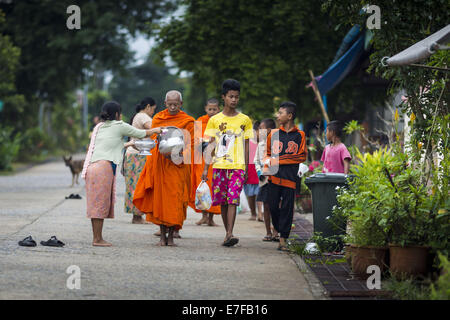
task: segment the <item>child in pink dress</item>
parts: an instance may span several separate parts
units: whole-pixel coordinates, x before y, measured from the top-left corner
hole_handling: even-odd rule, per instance
[[[326,146],[322,154],[321,160],[323,163],[323,172],[328,173],[326,172],[341,173],[348,174],[350,162],[352,158],[350,154],[345,145],[341,142],[342,134],[342,128],[338,121],[332,121],[327,125],[326,137],[331,143]]]

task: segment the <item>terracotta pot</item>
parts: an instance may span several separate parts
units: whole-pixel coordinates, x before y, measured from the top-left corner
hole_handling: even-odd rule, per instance
[[[427,272],[427,263],[428,257],[429,247],[423,246],[408,246],[404,247],[397,245],[389,244],[390,260],[390,271],[398,278],[417,277],[415,276],[425,275]]]
[[[344,246],[345,250],[344,248],[345,254],[345,258],[348,264],[351,266],[352,260],[352,248],[350,244],[345,244]]]
[[[367,268],[372,265],[376,265],[379,266],[381,273],[386,269],[386,256],[388,249],[387,247],[363,246],[351,245],[351,262],[352,270],[357,276],[361,278],[366,279],[371,275],[367,273]]]

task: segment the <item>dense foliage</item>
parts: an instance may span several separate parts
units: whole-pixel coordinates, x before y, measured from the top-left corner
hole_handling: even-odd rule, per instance
[[[335,30],[336,19],[321,11],[321,1],[311,1],[251,0],[247,1],[229,0],[184,0],[185,12],[180,17],[174,18],[162,28],[158,34],[160,56],[169,55],[176,63],[179,69],[192,72],[196,83],[206,87],[209,95],[219,95],[221,83],[228,78],[238,79],[242,84],[241,103],[245,112],[254,117],[260,118],[273,115],[275,105],[281,100],[288,99],[297,103],[299,107],[298,114],[300,119],[307,120],[320,114],[319,109],[312,90],[305,87],[311,80],[307,69],[313,70],[318,75],[327,69],[333,58],[347,29]],[[330,99],[333,103],[333,115],[349,107],[350,103],[338,103],[344,99],[354,95],[354,87],[341,87],[334,91]]]

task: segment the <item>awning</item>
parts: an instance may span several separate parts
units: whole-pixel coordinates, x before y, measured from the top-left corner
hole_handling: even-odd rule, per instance
[[[325,95],[342,81],[355,66],[359,60],[364,51],[365,40],[365,35],[363,32],[350,48],[338,61],[333,64],[320,76],[316,77],[317,85],[321,95]]]
[[[441,49],[447,49],[449,48],[444,46],[450,41],[450,24],[428,37],[406,49],[397,54],[392,57],[388,58],[383,58],[382,63],[391,66],[396,66],[409,65],[415,63],[419,61],[427,58],[433,54],[436,50]]]

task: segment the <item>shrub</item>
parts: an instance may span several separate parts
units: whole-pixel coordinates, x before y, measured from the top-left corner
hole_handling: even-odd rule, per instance
[[[8,171],[12,169],[11,164],[16,158],[20,148],[21,140],[21,133],[14,134],[13,128],[9,127],[0,127],[0,170],[8,170]]]
[[[438,256],[440,261],[440,266],[442,269],[442,273],[436,282],[436,283],[431,285],[431,289],[430,298],[433,300],[450,300],[450,262],[446,256],[438,252]]]

